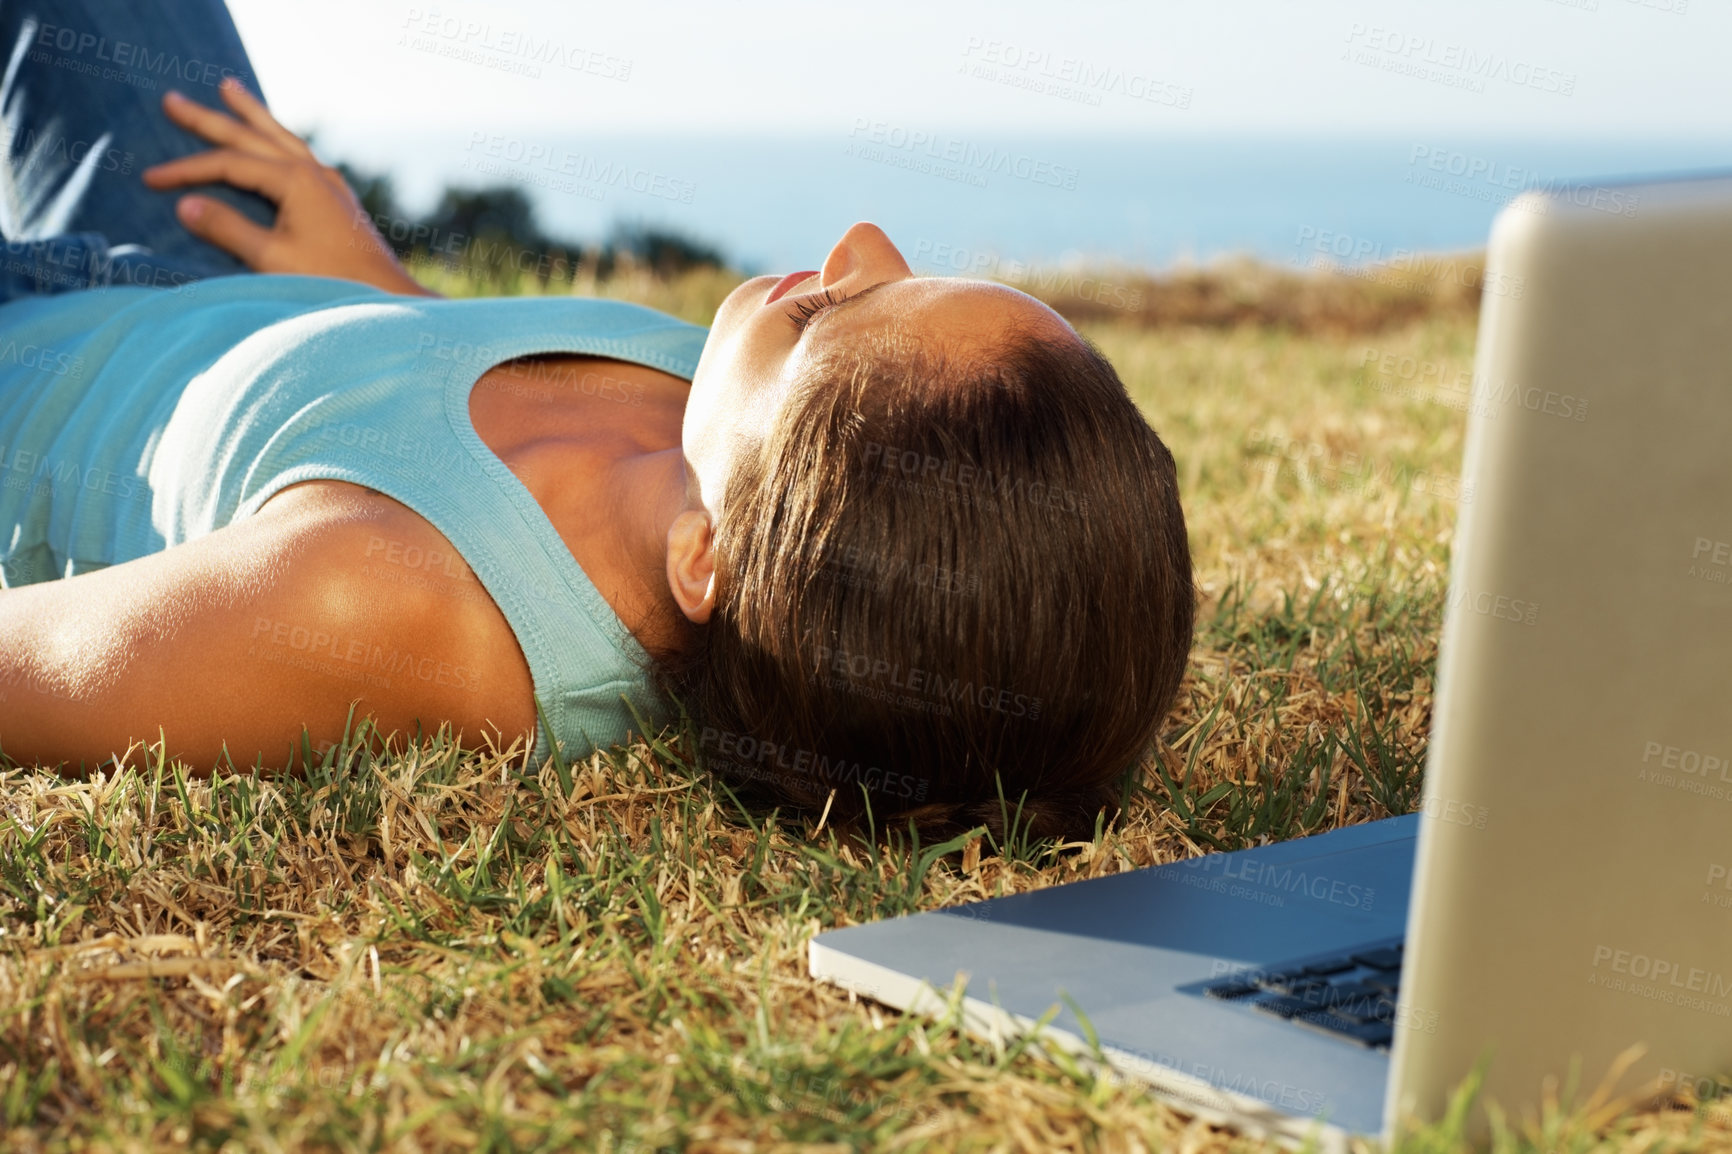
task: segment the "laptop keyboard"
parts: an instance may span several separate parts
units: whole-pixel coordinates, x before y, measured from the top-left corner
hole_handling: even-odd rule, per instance
[[[1387,1050],[1393,1036],[1403,951],[1400,938],[1371,943],[1339,954],[1325,955],[1259,970],[1246,970],[1187,989],[1209,998],[1233,1002],[1313,1030],[1320,1031],[1371,1049]]]

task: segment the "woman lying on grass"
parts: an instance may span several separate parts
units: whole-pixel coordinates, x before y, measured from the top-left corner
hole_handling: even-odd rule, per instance
[[[190,767],[290,763],[304,729],[316,744],[340,739],[353,704],[386,732],[451,726],[468,738],[529,736],[539,765],[557,740],[571,759],[689,710],[705,764],[786,804],[925,827],[1000,826],[1002,795],[1034,836],[1088,835],[1171,706],[1186,662],[1194,615],[1189,555],[1172,460],[1105,360],[1052,310],[1021,292],[983,281],[918,278],[878,227],[854,224],[814,270],[746,280],[702,330],[640,306],[586,298],[430,300],[384,246],[349,189],[235,80],[252,72],[222,5],[86,3],[27,0],[0,10],[11,66],[0,100],[14,144],[4,225],[10,302],[0,307],[0,691],[0,747],[14,760],[90,766],[157,734]],[[205,102],[89,75],[75,66],[84,36],[202,62],[176,80]]]

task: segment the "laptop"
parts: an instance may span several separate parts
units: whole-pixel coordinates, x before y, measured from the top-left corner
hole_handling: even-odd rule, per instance
[[[1575,1073],[1582,1097],[1599,1085],[1635,1103],[1732,1069],[1732,174],[1524,193],[1499,212],[1491,233],[1462,478],[1475,497],[1460,507],[1420,811],[1314,836],[823,933],[809,943],[810,974],[897,1009],[936,1016],[955,1004],[971,1033],[998,1040],[1028,1032],[1137,1080],[1190,1113],[1256,1134],[1345,1145],[1350,1136],[1393,1136],[1404,1119],[1436,1120],[1477,1062],[1486,1064],[1472,1132],[1487,1133],[1486,1099],[1518,1120]]]

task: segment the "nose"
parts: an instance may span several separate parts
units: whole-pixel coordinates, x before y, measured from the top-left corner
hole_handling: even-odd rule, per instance
[[[873,285],[911,277],[913,273],[901,254],[880,227],[868,222],[858,222],[847,230],[828,254],[821,272],[821,286],[826,289],[846,288],[856,291]]]

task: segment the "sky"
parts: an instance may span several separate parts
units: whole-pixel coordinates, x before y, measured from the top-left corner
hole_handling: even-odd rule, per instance
[[[1086,135],[1252,133],[1285,134],[1407,132],[1665,135],[1725,134],[1732,129],[1731,6],[1723,0],[1087,0],[769,4],[753,0],[634,0],[605,4],[548,0],[408,4],[373,0],[232,0],[230,6],[270,101],[284,123],[346,141],[436,124],[455,130],[631,134],[836,132],[862,121],[918,131],[1047,131]]]
[[[436,4],[373,0],[230,0],[270,107],[326,159],[392,176],[404,216],[428,212],[446,187],[512,183],[527,191],[551,234],[595,242],[621,222],[652,223],[716,245],[745,268],[808,266],[853,219],[873,219],[916,248],[1043,262],[1102,254],[1151,267],[1239,252],[1297,260],[1306,238],[1350,239],[1350,253],[1467,248],[1482,242],[1495,212],[1524,183],[1725,167],[1732,158],[1732,0],[886,0],[871,5],[750,0],[471,0]],[[1008,155],[1015,167],[985,172]]]

